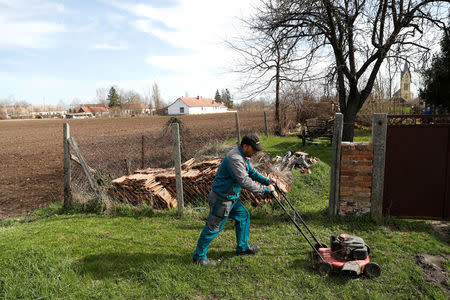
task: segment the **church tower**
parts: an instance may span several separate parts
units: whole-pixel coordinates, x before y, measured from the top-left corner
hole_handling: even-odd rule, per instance
[[[411,74],[409,68],[409,66],[407,62],[405,62],[404,68],[402,72],[401,73],[401,79],[400,83],[401,83],[399,92],[400,92],[398,96],[403,99],[409,102],[413,100],[413,95],[411,91]]]

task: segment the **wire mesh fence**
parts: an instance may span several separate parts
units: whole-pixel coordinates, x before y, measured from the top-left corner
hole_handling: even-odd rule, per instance
[[[226,114],[226,116],[211,116],[200,121],[194,117],[179,117],[175,120],[170,118],[164,119],[166,123],[158,128],[150,128],[145,132],[130,134],[103,136],[72,134],[87,165],[88,170],[99,190],[108,197],[117,201],[135,205],[145,203],[155,208],[167,208],[176,206],[176,183],[173,155],[173,139],[170,124],[178,121],[180,125],[181,150],[183,166],[183,190],[185,203],[200,205],[205,202],[217,169],[225,153],[237,144],[238,138],[235,114]],[[83,199],[92,196],[93,191],[81,166],[72,153],[71,168],[71,186],[74,197]],[[266,127],[263,113],[255,114],[243,114],[239,116],[240,137],[250,133],[264,134]],[[268,131],[273,132],[275,125],[273,118],[267,118]],[[258,200],[257,196],[244,192],[241,198],[249,200]]]

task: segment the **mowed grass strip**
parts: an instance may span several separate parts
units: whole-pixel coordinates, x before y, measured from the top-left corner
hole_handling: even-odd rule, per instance
[[[414,262],[418,253],[449,254],[448,242],[435,235],[424,221],[391,219],[378,222],[369,217],[355,218],[328,218],[327,213],[329,178],[329,166],[323,161],[314,165],[312,174],[301,174],[294,171],[294,187],[289,195],[312,229],[322,241],[327,243],[330,235],[344,232],[361,236],[372,248],[371,259],[382,266],[382,276],[373,280],[363,277],[355,278],[339,276],[321,277],[312,269],[309,259],[310,248],[277,206],[248,207],[252,217],[250,243],[262,246],[262,251],[254,256],[234,256],[235,238],[233,221],[229,220],[223,232],[211,245],[209,257],[219,262],[218,268],[206,268],[192,264],[191,257],[208,212],[188,208],[185,216],[178,218],[175,210],[154,213],[152,217],[137,217],[129,210],[130,216],[103,216],[70,212],[60,215],[54,215],[61,208],[58,204],[36,213],[34,219],[4,222],[0,228],[0,296],[6,299],[61,299],[106,299],[165,298],[197,299],[220,298],[228,299],[255,298],[347,299],[360,298],[380,299],[447,298],[437,287],[426,282],[422,269]]]

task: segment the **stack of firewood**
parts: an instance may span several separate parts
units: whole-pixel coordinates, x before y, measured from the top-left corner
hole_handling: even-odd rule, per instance
[[[121,177],[112,181],[112,185],[108,191],[113,198],[123,202],[135,205],[145,203],[156,209],[162,209],[174,207],[177,205],[176,200],[172,195],[162,184],[155,180],[155,174],[140,174],[139,173]]]
[[[176,197],[176,181],[174,169],[149,168],[144,170],[137,170],[134,174],[118,178],[112,181],[112,185],[109,190],[109,194],[114,198],[120,201],[134,205],[145,203],[156,209],[163,209],[177,206]],[[201,197],[205,198],[211,189],[212,183],[222,159],[213,158],[196,162],[195,159],[187,160],[182,166],[182,170],[183,192],[186,199],[190,197],[194,198]],[[251,201],[253,205],[257,205],[263,202],[272,202],[270,195],[257,195],[243,190],[241,199]],[[275,176],[281,189],[287,191],[289,187],[289,181],[277,174]],[[269,176],[265,171],[258,170],[264,176]],[[272,178],[275,175],[271,174]]]

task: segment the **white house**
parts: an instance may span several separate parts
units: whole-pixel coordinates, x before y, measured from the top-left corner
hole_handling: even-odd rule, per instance
[[[178,98],[178,99],[168,106],[168,115],[173,115],[190,114],[188,115],[197,114],[223,113],[229,112],[226,106],[220,103],[215,102],[213,99],[207,98],[203,98],[199,96],[193,98],[185,97]]]

